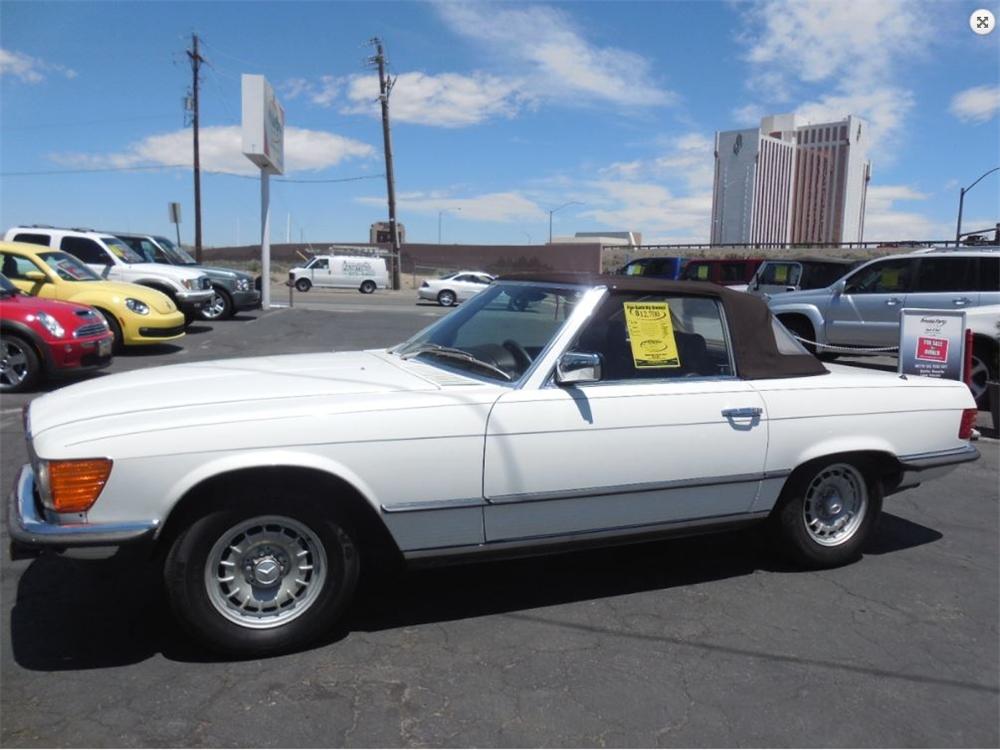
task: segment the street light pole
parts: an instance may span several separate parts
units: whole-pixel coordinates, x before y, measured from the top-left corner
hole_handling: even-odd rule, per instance
[[[956,230],[956,246],[959,246],[961,242],[961,228],[964,203],[964,197],[974,186],[984,178],[993,172],[1000,171],[1000,165],[984,173],[971,184],[960,189],[960,198]]]
[[[439,210],[438,215],[438,239],[437,243],[442,245],[442,217],[445,212],[450,211],[461,211],[461,207],[457,207],[453,208],[447,208]]]
[[[584,205],[583,203],[576,201],[570,201],[549,211],[549,236],[548,243],[552,244],[552,234],[553,214],[565,208],[572,205]]]

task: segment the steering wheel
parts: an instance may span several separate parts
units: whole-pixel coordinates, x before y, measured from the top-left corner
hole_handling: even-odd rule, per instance
[[[526,371],[530,366],[532,362],[532,358],[520,344],[512,339],[507,339],[502,342],[502,346],[512,354],[517,362],[518,367],[521,372]]]

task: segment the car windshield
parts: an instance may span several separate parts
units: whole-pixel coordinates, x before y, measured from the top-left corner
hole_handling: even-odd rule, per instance
[[[417,358],[429,364],[456,369],[491,380],[502,382],[513,382],[519,380],[564,324],[586,290],[576,287],[509,282],[502,282],[487,288],[457,310],[392,351],[403,359]]]
[[[155,241],[159,244],[176,265],[197,265],[197,261],[185,250],[164,237],[154,237]]]
[[[123,261],[127,263],[140,263],[147,262],[145,258],[119,239],[114,237],[101,237],[102,240],[111,252],[112,252]]]
[[[39,252],[37,257],[62,279],[66,281],[100,281],[101,277],[75,257],[66,252]]]

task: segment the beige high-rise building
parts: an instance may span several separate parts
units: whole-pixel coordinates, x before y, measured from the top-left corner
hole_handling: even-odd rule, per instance
[[[870,176],[870,164],[867,160],[867,123],[854,115],[838,122],[806,124],[795,115],[775,115],[762,118],[760,128],[716,132],[711,239],[712,244],[786,244],[817,243],[838,244],[862,241],[867,187]]]

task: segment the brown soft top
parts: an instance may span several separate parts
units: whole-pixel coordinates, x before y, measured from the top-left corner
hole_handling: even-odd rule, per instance
[[[504,275],[496,280],[607,287],[611,292],[626,293],[709,297],[718,299],[723,306],[728,324],[738,376],[745,379],[767,379],[821,375],[829,373],[816,357],[808,353],[785,354],[778,349],[774,334],[772,313],[763,299],[709,282],[693,281],[678,281],[646,277],[615,276],[592,273],[552,272],[525,272]]]

